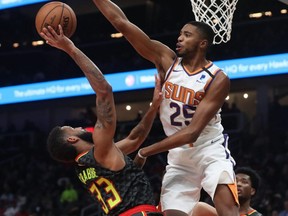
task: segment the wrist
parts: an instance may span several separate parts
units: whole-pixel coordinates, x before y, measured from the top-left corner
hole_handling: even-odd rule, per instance
[[[138,156],[142,159],[146,159],[147,157],[142,155],[141,152],[142,149],[139,149],[138,152]]]

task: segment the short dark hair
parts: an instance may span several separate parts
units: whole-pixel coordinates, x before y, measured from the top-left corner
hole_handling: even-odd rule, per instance
[[[259,174],[256,171],[249,167],[238,167],[237,169],[236,167],[235,174],[239,174],[241,173],[249,176],[251,181],[251,187],[255,189],[257,194],[257,192],[261,182],[261,178]]]
[[[65,133],[61,128],[60,126],[55,126],[50,132],[47,139],[47,149],[51,157],[52,158],[57,161],[69,163],[73,163],[77,155],[76,147],[72,145],[73,144],[67,142],[65,138]]]
[[[190,24],[198,28],[198,29],[201,33],[204,39],[206,39],[208,42],[208,48],[213,44],[214,36],[215,38],[215,33],[212,28],[211,26],[206,23],[197,21],[191,21],[186,24]]]

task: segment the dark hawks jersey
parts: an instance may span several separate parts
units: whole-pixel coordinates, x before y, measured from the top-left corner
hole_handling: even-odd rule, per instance
[[[244,214],[240,214],[240,216],[263,216],[263,215],[255,210],[250,211],[248,214],[242,215]]]
[[[112,171],[102,167],[95,160],[93,153],[94,147],[90,151],[78,157],[77,160],[78,165],[75,167],[78,177],[88,191],[103,211],[103,215],[115,216],[136,206],[145,204],[150,205],[155,205],[152,188],[147,177],[145,175],[142,169],[136,166],[128,156],[124,156],[126,164],[122,170],[118,171]]]

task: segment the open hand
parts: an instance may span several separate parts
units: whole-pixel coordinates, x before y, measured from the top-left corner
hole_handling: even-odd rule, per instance
[[[74,46],[73,42],[67,37],[64,35],[63,30],[61,25],[59,25],[58,27],[59,31],[59,35],[51,26],[45,27],[43,28],[41,33],[40,34],[42,38],[46,41],[46,43],[53,47],[66,51],[68,50],[70,46]]]
[[[156,74],[155,77],[155,84],[153,98],[152,104],[157,107],[159,107],[163,99],[161,86],[161,82],[159,74]]]

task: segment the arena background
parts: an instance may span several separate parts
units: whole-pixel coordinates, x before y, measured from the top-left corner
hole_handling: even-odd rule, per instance
[[[3,105],[0,106],[0,134],[1,180],[0,195],[2,212],[17,203],[19,197],[25,199],[22,209],[33,215],[89,215],[88,210],[82,210],[90,204],[90,198],[86,198],[69,168],[60,166],[49,159],[45,150],[45,138],[50,128],[57,124],[69,124],[73,126],[92,126],[95,119],[94,110],[94,96],[77,97]],[[284,201],[288,199],[288,136],[287,124],[288,104],[287,70],[285,74],[235,79],[231,80],[231,92],[223,110],[223,122],[226,130],[230,135],[230,148],[238,164],[251,166],[259,172],[263,178],[262,194],[255,207],[265,215],[272,215],[273,211],[281,211],[284,207]],[[33,46],[31,42],[41,40],[35,29],[34,19],[37,12],[44,2],[0,10],[0,88],[17,85],[72,78],[83,77],[82,73],[66,54],[46,45]],[[225,44],[215,45],[209,54],[209,59],[216,61],[288,53],[287,35],[288,25],[287,4],[274,0],[239,0],[233,19],[231,40]],[[111,38],[111,34],[116,32],[113,28],[97,10],[91,0],[65,0],[76,12],[78,23],[77,29],[72,39],[102,70],[104,74],[110,74],[127,71],[154,68],[152,64],[139,56],[124,38]],[[174,50],[179,30],[186,22],[194,19],[190,2],[185,0],[117,0],[116,3],[122,7],[130,20],[142,28],[150,36],[163,42]],[[125,136],[149,106],[153,89],[147,89],[115,93],[119,125],[115,139]],[[160,180],[165,163],[165,153],[151,158],[145,167],[155,186],[155,196],[159,196]],[[64,187],[60,182],[68,180],[73,183],[79,195],[79,199],[72,210],[58,200]],[[156,120],[151,134],[145,144],[150,144],[164,137],[160,122]],[[126,109],[127,105],[131,105],[131,110]],[[203,199],[207,198],[203,193]]]

